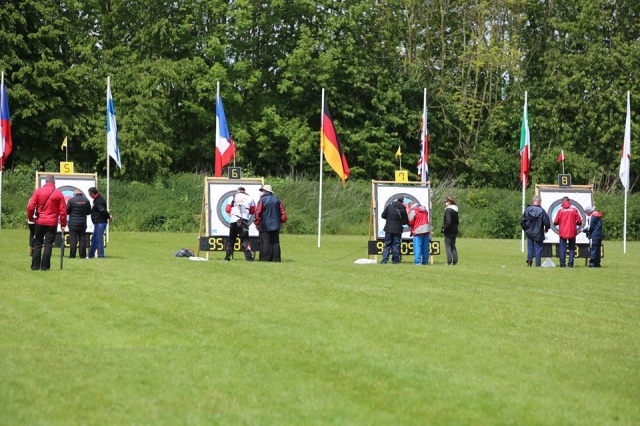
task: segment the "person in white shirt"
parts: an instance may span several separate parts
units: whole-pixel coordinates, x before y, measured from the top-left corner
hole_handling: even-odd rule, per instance
[[[244,187],[239,187],[236,193],[228,204],[225,209],[230,216],[230,227],[229,240],[226,246],[226,252],[225,261],[230,261],[234,252],[234,248],[237,238],[240,237],[240,248],[244,251],[245,257],[247,261],[254,261],[254,257],[250,243],[248,230],[251,218],[255,213],[256,206],[254,201],[246,192]]]

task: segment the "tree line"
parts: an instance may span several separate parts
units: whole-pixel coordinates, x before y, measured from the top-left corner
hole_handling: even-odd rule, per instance
[[[122,170],[112,168],[112,177],[149,183],[172,172],[213,172],[216,84],[219,80],[228,124],[238,150],[236,162],[246,174],[262,176],[305,175],[313,178],[318,172],[321,91],[323,87],[354,179],[390,179],[398,166],[394,153],[401,147],[403,165],[415,180],[419,146],[423,88],[427,88],[430,175],[434,181],[455,179],[458,185],[518,188],[520,124],[527,91],[532,153],[531,182],[553,184],[562,167],[555,160],[562,149],[574,183],[592,183],[601,189],[618,188],[618,167],[624,132],[627,90],[632,92],[632,188],[638,176],[637,163],[638,71],[640,67],[640,2],[633,0],[490,0],[168,0],[71,0],[53,3],[36,0],[0,0],[0,70],[4,70],[11,113],[14,149],[5,166],[57,170],[57,162],[65,159],[59,144],[68,136],[69,156],[77,171],[106,172],[106,78],[110,76],[119,132]]]

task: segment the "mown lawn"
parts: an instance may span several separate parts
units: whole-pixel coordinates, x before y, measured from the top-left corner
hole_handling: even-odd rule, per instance
[[[112,233],[106,259],[66,259],[61,272],[56,249],[52,271],[30,271],[26,231],[1,230],[0,241],[0,424],[449,424],[640,425],[640,243],[629,243],[624,255],[621,242],[605,242],[606,254],[601,270],[588,269],[581,260],[574,269],[526,268],[518,240],[459,240],[460,265],[446,268],[442,255],[431,266],[397,265],[354,265],[356,259],[366,257],[366,236],[322,236],[322,247],[317,249],[317,236],[282,236],[283,263],[273,264],[222,261],[223,254],[213,254],[207,263],[172,257],[179,248],[196,246],[196,235],[167,233]]]

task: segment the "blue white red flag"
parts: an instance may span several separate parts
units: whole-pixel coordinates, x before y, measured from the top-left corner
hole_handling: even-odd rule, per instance
[[[216,104],[216,137],[215,154],[214,177],[222,177],[222,168],[231,162],[236,152],[236,147],[230,136],[224,111],[221,97],[218,90]]]
[[[4,83],[4,76],[3,74],[0,91],[0,170],[1,170],[7,157],[12,152],[12,148],[11,124],[6,87]]]
[[[116,121],[116,114],[110,87],[110,81],[108,78],[107,91],[107,115],[106,119],[107,141],[107,149],[108,155],[114,159],[119,168],[121,168],[121,163],[118,142],[118,135]]]

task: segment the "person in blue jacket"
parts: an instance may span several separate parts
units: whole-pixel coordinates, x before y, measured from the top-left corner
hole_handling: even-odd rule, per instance
[[[588,206],[583,209],[587,215],[587,223],[583,231],[590,240],[590,254],[588,267],[595,267],[597,268],[601,267],[601,249],[603,236],[602,221],[602,213],[595,211],[594,207]]]
[[[528,267],[532,266],[534,255],[535,257],[535,266],[540,268],[541,264],[542,250],[546,232],[550,229],[550,219],[546,211],[541,206],[541,197],[537,195],[533,197],[531,205],[527,206],[521,218],[521,227],[527,236],[528,242],[528,250],[526,263]]]

